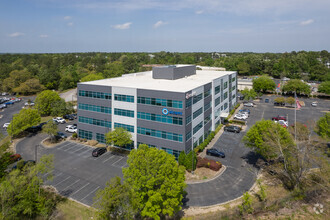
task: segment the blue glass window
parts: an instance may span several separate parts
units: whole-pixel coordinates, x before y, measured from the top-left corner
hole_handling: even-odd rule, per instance
[[[130,117],[134,118],[134,111],[122,109],[119,109],[115,108],[114,110],[114,114],[117,115],[123,116]]]
[[[91,131],[87,131],[79,129],[78,131],[78,135],[80,138],[84,138],[90,140],[92,139],[92,132]]]
[[[170,100],[164,99],[160,99],[145,97],[139,97],[138,96],[137,101],[140,104],[151,105],[158,106],[169,107],[182,109],[183,102],[182,101]]]
[[[105,93],[101,92],[89,91],[79,90],[78,92],[78,96],[85,97],[101,99],[104,99],[111,100],[111,93]]]
[[[194,119],[203,113],[203,107],[199,108],[201,109],[196,110],[193,114],[193,119]]]
[[[98,126],[111,128],[111,122],[109,121],[107,121],[96,119],[80,116],[79,115],[78,121],[81,123],[89,124]]]
[[[174,133],[162,131],[151,129],[146,128],[138,127],[138,134],[150,136],[159,138],[164,139],[180,142],[183,142],[182,137],[182,135]]]
[[[121,127],[125,129],[130,132],[133,132],[134,134],[134,126],[129,125],[125,124],[118,123],[114,123],[114,128]]]
[[[114,94],[114,100],[118,101],[129,102],[134,103],[134,96],[126,95],[118,94]]]
[[[78,105],[78,109],[81,110],[91,111],[95,112],[99,112],[109,114],[111,114],[111,108],[109,107],[99,106],[87,104],[79,103]]]
[[[183,124],[182,119],[181,117],[170,116],[166,115],[161,115],[149,113],[142,112],[138,112],[137,117],[139,119],[147,120],[151,121],[155,121],[163,123],[179,125],[181,125]]]

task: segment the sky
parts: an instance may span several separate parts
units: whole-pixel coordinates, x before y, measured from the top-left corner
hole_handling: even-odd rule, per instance
[[[272,52],[311,51],[330,50],[330,0],[0,0],[0,53],[50,53],[73,52],[157,52],[161,51],[180,52]]]

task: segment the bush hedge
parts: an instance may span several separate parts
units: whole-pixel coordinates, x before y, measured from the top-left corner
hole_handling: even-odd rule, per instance
[[[216,161],[206,158],[197,157],[197,168],[205,167],[206,168],[210,168],[212,170],[216,171],[220,170],[220,169],[222,166],[221,162]]]
[[[246,121],[237,120],[233,119],[234,120],[231,120],[228,122],[236,124],[245,125],[246,123]]]

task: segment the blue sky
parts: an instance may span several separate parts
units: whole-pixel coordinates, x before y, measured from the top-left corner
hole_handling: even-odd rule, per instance
[[[182,52],[211,52],[215,51],[226,52],[285,52],[305,50],[309,51],[330,50],[330,0],[0,0],[0,52],[19,52],[23,53],[32,52],[40,53],[45,52],[156,52],[161,51]]]

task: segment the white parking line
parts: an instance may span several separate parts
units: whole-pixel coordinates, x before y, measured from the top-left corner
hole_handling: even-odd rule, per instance
[[[80,147],[80,148],[72,152],[73,153],[77,152],[85,147]]]
[[[88,185],[91,183],[88,183],[82,187],[78,190],[72,194],[70,195],[72,196],[80,191]]]
[[[91,150],[89,149],[86,150],[76,155],[80,156],[89,151]]]
[[[67,143],[63,145],[56,149],[62,149],[62,148],[67,146],[73,143],[68,142],[70,143]]]
[[[111,164],[111,165],[115,166],[113,165],[118,162],[124,158],[125,157],[120,157],[122,158],[118,158],[120,159],[115,162]]]
[[[70,178],[72,177],[70,176],[68,176],[68,177],[58,183],[54,185],[55,188],[57,184],[58,185]]]
[[[104,163],[114,157],[116,156],[114,155],[111,156],[107,159],[101,162]]]
[[[62,190],[60,191],[63,191],[75,184],[81,180],[79,179],[77,180],[73,183],[68,186]]]
[[[64,150],[64,151],[68,151],[76,147],[78,147],[74,144],[75,145],[71,146]]]
[[[92,191],[83,198],[81,200],[85,199],[87,197],[97,190],[97,189],[101,188],[98,186],[97,188]]]

